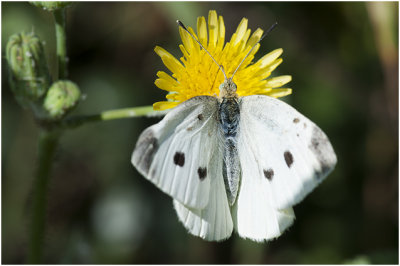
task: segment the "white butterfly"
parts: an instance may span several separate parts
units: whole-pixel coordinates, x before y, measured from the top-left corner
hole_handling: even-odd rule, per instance
[[[179,219],[191,234],[209,240],[219,241],[231,236],[233,229],[242,237],[258,241],[262,241],[278,237],[292,224],[295,217],[292,206],[298,203],[320,183],[332,171],[337,159],[329,140],[319,127],[286,103],[271,97],[260,95],[255,95],[238,98],[236,94],[236,86],[231,78],[226,78],[220,87],[220,97],[198,96],[185,101],[173,109],[158,123],[146,129],[139,138],[132,156],[132,162],[139,172],[163,191],[172,197]]]

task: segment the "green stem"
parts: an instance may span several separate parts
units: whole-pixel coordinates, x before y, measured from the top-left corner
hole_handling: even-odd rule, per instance
[[[153,107],[154,106],[142,106],[144,107],[139,107],[127,108],[111,110],[100,113],[101,120],[103,120],[103,121],[116,119],[127,118],[143,116],[149,115],[149,114],[154,112]]]
[[[30,238],[28,258],[28,264],[42,264],[45,223],[47,199],[48,185],[51,167],[58,140],[58,134],[43,130],[40,133],[38,144],[38,166],[35,175],[33,190],[32,209],[30,229]]]
[[[66,46],[66,42],[65,21],[65,9],[63,8],[53,12],[55,20],[56,40],[57,44],[57,48],[58,70],[58,79],[65,79],[67,76],[67,67]]]
[[[42,263],[43,253],[46,213],[48,185],[52,163],[59,136],[59,133],[41,128],[38,144],[38,167],[36,171],[33,187],[32,202],[32,211],[31,215],[29,247],[27,261],[31,264],[38,264]],[[66,44],[65,21],[65,9],[60,9],[53,12],[55,22],[55,26],[57,46],[58,72],[58,79],[65,79],[67,75]]]
[[[138,107],[118,109],[101,112],[100,114],[81,116],[76,116],[65,119],[58,124],[59,128],[75,128],[84,124],[91,122],[105,121],[119,119],[138,117],[145,116],[151,117],[152,116],[162,116],[167,112],[161,111],[154,111],[152,106],[141,106],[143,107]]]

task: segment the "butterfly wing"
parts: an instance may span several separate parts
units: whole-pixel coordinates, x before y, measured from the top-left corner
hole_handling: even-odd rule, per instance
[[[211,160],[211,156],[217,148],[218,144],[217,133],[218,128],[217,121],[217,117],[218,103],[216,98],[208,96],[198,96],[184,102],[173,109],[158,123],[146,129],[140,136],[132,155],[132,163],[140,173],[152,182],[164,192],[188,207],[201,209],[206,207],[209,199],[210,183],[210,179],[206,177],[213,166]]]
[[[233,224],[230,209],[228,202],[223,179],[222,170],[222,150],[220,150],[213,154],[212,162],[215,166],[210,168],[211,172],[210,173],[210,186],[209,201],[207,205],[204,209],[196,209],[185,206],[176,200],[174,200],[174,205],[179,219],[192,235],[198,236],[209,241],[219,241],[227,238],[232,234]]]
[[[263,194],[261,189],[255,186],[257,184],[249,184],[251,185],[241,191],[237,201],[232,210],[232,216],[235,229],[241,237],[250,239],[254,241],[261,242],[279,237],[293,222],[295,218],[294,212],[292,208],[288,208],[283,210],[277,210],[273,207],[262,201],[266,199],[266,195]]]
[[[239,235],[257,240],[270,239],[278,236],[292,223],[294,216],[291,207],[299,202],[319,184],[333,169],[336,163],[336,156],[327,137],[316,125],[293,108],[282,101],[267,96],[255,95],[241,98],[239,101],[241,114],[238,139],[238,150],[242,171],[241,185],[238,198],[233,213],[236,228]]]
[[[238,145],[239,157],[242,169],[242,177],[237,201],[233,207],[232,212],[235,228],[241,237],[251,239],[260,242],[280,236],[284,231],[288,227],[293,223],[295,217],[292,208],[278,210],[272,203],[271,194],[272,196],[271,187],[265,183],[269,181],[263,176],[260,176],[259,167],[258,163],[260,159],[258,154],[253,151],[254,143],[249,143],[249,139],[254,138],[254,133],[249,129],[243,128],[244,127],[240,127]],[[265,146],[265,141],[258,145]],[[244,118],[241,114],[241,124]],[[285,190],[281,193],[287,193]]]

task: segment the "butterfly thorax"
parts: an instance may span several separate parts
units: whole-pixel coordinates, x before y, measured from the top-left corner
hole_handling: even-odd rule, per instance
[[[219,106],[219,120],[224,139],[224,143],[223,148],[224,152],[223,157],[223,174],[226,191],[229,203],[232,206],[235,202],[237,195],[239,186],[241,171],[237,147],[237,135],[240,117],[240,109],[236,92],[236,86],[231,79],[226,79],[225,82],[220,85],[220,96],[221,98]]]

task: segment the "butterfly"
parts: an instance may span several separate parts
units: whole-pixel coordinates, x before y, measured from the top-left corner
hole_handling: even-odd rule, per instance
[[[180,104],[167,113],[160,122],[144,130],[138,140],[131,159],[132,163],[141,174],[164,192],[172,197],[174,206],[179,219],[190,233],[210,241],[219,241],[229,238],[234,230],[242,237],[261,242],[278,237],[293,223],[295,217],[292,207],[299,202],[326,178],[333,169],[337,161],[336,155],[328,138],[320,128],[292,107],[280,100],[264,95],[237,96],[233,75],[229,79],[225,74],[223,67],[219,66],[225,76],[225,80],[220,86],[220,97],[206,96],[196,96]],[[193,37],[203,49],[206,49]],[[187,30],[179,21],[180,26]]]

